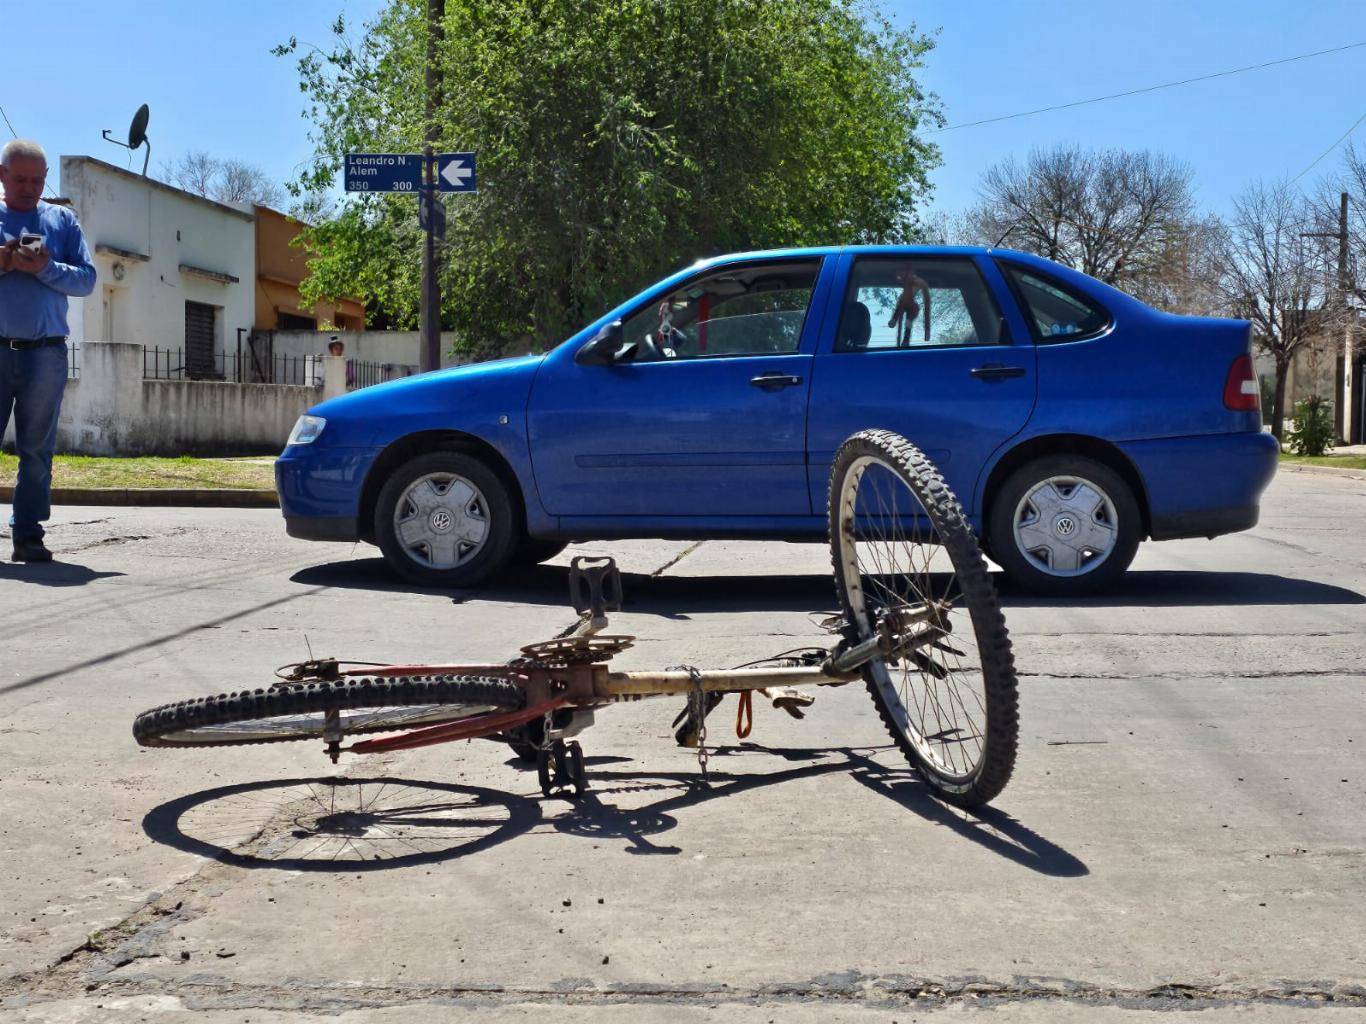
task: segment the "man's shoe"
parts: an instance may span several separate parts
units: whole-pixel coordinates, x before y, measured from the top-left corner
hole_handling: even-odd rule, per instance
[[[51,562],[53,558],[52,554],[45,546],[41,540],[33,540],[21,541],[15,540],[13,548],[12,561],[17,562]]]

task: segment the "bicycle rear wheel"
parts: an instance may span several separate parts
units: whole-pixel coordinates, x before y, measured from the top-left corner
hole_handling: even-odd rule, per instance
[[[490,711],[522,708],[525,696],[519,686],[505,679],[479,676],[444,675],[440,676],[364,677],[293,684],[187,700],[154,708],[135,717],[133,733],[139,745],[151,747],[188,747],[227,746],[312,739],[334,740],[349,735],[397,731],[454,721]]]
[[[1018,695],[1010,641],[986,565],[960,505],[931,462],[903,437],[887,431],[866,431],[847,439],[834,460],[829,497],[831,550],[837,594],[855,641],[865,640],[890,629],[900,635],[906,622],[924,623],[916,644],[892,657],[871,659],[861,670],[880,715],[898,747],[942,799],[964,807],[985,804],[1001,792],[1013,771],[1018,737]]]

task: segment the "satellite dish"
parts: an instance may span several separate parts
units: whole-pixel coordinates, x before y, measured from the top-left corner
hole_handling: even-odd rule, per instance
[[[149,106],[145,103],[139,107],[134,116],[129,129],[127,147],[134,150],[141,146],[146,140],[146,129],[149,118]]]
[[[150,158],[150,142],[145,134],[149,118],[149,107],[146,103],[138,108],[129,127],[127,144],[110,137],[110,131],[106,129],[102,133],[102,137],[107,141],[130,150],[135,150],[145,144],[147,152],[144,159],[143,176],[146,177],[148,165]]]

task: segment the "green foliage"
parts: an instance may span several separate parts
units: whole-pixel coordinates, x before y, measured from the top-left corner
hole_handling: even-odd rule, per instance
[[[917,211],[939,155],[921,131],[940,122],[937,107],[913,79],[932,40],[871,16],[859,0],[449,0],[439,60],[445,86],[437,117],[438,150],[478,151],[480,193],[448,198],[448,236],[443,258],[443,321],[459,332],[471,352],[489,351],[513,341],[550,345],[659,276],[706,254],[776,246],[907,240],[918,233]],[[295,189],[315,196],[335,187],[345,151],[419,152],[424,138],[425,0],[395,0],[355,41],[339,20],[330,49],[304,52],[298,64],[317,156]],[[403,327],[416,323],[420,284],[420,245],[413,197],[363,196],[347,202],[338,216],[308,232],[305,243],[315,251],[304,290],[308,301],[360,292],[383,318]],[[299,52],[293,40],[277,53]]]
[[[1331,450],[1335,430],[1332,412],[1332,403],[1316,394],[1299,402],[1296,407],[1295,425],[1286,438],[1293,454],[1303,456],[1322,456]]]

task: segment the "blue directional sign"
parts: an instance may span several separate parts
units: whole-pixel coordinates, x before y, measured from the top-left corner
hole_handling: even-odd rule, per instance
[[[437,182],[439,190],[443,192],[477,192],[476,158],[473,152],[439,154],[437,158]]]
[[[422,186],[423,170],[423,157],[418,154],[384,154],[346,153],[345,158],[345,190],[349,192],[380,192],[417,193]]]

